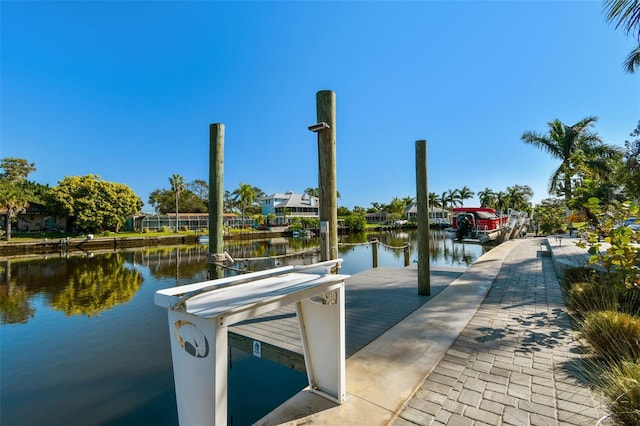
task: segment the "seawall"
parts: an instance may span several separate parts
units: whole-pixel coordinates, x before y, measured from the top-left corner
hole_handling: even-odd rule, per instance
[[[197,236],[193,234],[176,234],[178,235],[127,237],[101,237],[91,238],[83,237],[79,238],[43,239],[33,241],[0,243],[0,257],[17,256],[23,256],[74,251],[89,251],[126,249],[140,247],[149,247],[171,245],[189,245],[197,243]],[[224,240],[253,240],[266,239],[288,235],[286,232],[252,232],[240,234],[225,235]]]

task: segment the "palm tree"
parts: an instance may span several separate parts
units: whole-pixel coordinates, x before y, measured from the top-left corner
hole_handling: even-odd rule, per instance
[[[444,211],[445,210],[447,209],[447,203],[448,199],[447,196],[447,192],[443,192],[441,195],[440,199],[440,203]]]
[[[33,196],[26,188],[27,178],[30,173],[36,170],[34,163],[30,163],[24,159],[8,157],[0,160],[0,169],[3,169],[3,173],[0,173],[0,206],[6,208],[6,232],[5,239],[10,242],[12,230],[11,227],[13,218],[25,211],[29,204],[29,197]]]
[[[525,203],[525,198],[523,193],[516,187],[507,187],[507,192],[508,206],[517,211],[521,209],[522,204]]]
[[[490,188],[487,187],[483,190],[478,192],[478,196],[481,207],[494,207],[495,203],[496,195]]]
[[[461,206],[462,205],[462,201],[460,197],[459,190],[455,189],[456,190],[449,189],[447,193],[447,200],[452,207],[455,207],[459,205]]]
[[[507,195],[508,205],[512,208],[517,211],[525,211],[529,206],[529,201],[533,195],[532,189],[527,185],[522,186],[520,185],[515,185],[512,187],[507,187]]]
[[[245,212],[246,208],[252,204],[255,197],[255,192],[254,187],[248,184],[244,184],[240,182],[239,186],[232,194],[235,200],[240,202],[242,218],[242,226],[244,229],[245,219]]]
[[[236,204],[232,194],[230,190],[225,190],[224,192],[223,199],[224,211],[227,212],[232,212],[235,208],[235,204]]]
[[[522,141],[537,147],[547,152],[554,158],[561,160],[561,164],[553,173],[550,179],[549,191],[564,194],[565,206],[572,198],[572,178],[579,172],[582,167],[593,170],[603,170],[607,168],[605,159],[615,155],[616,149],[604,144],[596,133],[589,131],[598,118],[589,116],[571,126],[566,125],[557,119],[548,123],[549,130],[547,134],[542,134],[531,131],[525,132],[521,137]]]
[[[471,199],[476,194],[470,190],[466,185],[462,189],[458,190],[458,196],[462,205],[463,205],[465,200],[467,199]]]
[[[274,212],[271,212],[267,214],[267,219],[266,217],[267,223],[267,225],[270,226],[275,223],[275,221],[277,217]]]
[[[430,207],[434,207],[438,208],[442,207],[441,201],[437,194],[433,192],[429,192],[428,197],[429,208]]]
[[[615,29],[622,27],[624,31],[627,35],[631,34],[635,36],[636,40],[640,41],[640,2],[637,0],[605,0],[605,6],[606,18],[609,23],[615,23]],[[640,66],[640,43],[629,54],[626,59],[624,65],[625,70],[630,73],[635,73],[636,66]]]
[[[507,198],[507,194],[502,191],[499,191],[499,192],[495,194],[495,206],[499,213],[502,213],[507,204],[508,200]]]
[[[379,202],[373,202],[371,203],[372,207],[372,211],[375,212],[379,212],[383,210],[384,206],[384,204]]]
[[[388,206],[388,210],[390,213],[389,220],[393,221],[402,219],[404,215],[404,211],[406,207],[406,203],[404,199],[401,199],[397,197],[394,197]]]
[[[5,237],[6,241],[10,241],[12,232],[11,226],[13,218],[19,214],[24,213],[29,205],[29,203],[24,192],[19,186],[11,185],[3,185],[0,189],[0,205],[7,209],[6,220],[6,232]]]
[[[175,196],[176,217],[175,232],[177,233],[179,229],[178,222],[179,224],[179,200],[180,194],[185,188],[185,178],[178,174],[173,174],[169,179],[170,184],[171,186],[171,190],[174,192]]]

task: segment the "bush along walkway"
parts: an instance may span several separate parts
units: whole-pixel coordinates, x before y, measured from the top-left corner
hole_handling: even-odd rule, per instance
[[[508,255],[484,302],[455,342],[393,422],[393,426],[423,425],[594,425],[605,413],[597,409],[597,404],[588,386],[582,380],[580,371],[584,354],[578,342],[563,300],[561,288],[543,238],[523,239]]]

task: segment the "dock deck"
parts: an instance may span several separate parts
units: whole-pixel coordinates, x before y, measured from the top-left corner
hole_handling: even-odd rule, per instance
[[[560,424],[573,425],[596,424],[603,413],[589,387],[572,375],[567,367],[581,358],[581,346],[576,340],[564,306],[558,278],[565,266],[580,265],[586,250],[577,250],[573,240],[563,236],[564,241],[555,237],[529,238],[506,241],[483,255],[462,274],[440,290],[438,294],[346,360],[347,396],[342,404],[334,404],[315,395],[306,388],[254,424],[259,426],[332,425],[338,424],[382,426],[441,424]],[[400,275],[392,273],[390,282],[401,280]]]
[[[406,268],[376,268],[355,274],[346,280],[346,299],[345,303],[346,319],[346,354],[348,358],[384,333],[434,297],[464,272],[463,268],[431,267],[431,296],[419,296],[417,288],[417,267],[413,265]],[[294,305],[290,305],[264,315],[242,322],[230,327],[229,338],[230,345],[251,354],[256,341],[260,343],[262,357],[301,371],[305,371],[302,346],[298,322]]]

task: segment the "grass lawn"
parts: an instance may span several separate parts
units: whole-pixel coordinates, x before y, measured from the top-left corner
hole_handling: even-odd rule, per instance
[[[85,239],[87,234],[77,234],[61,232],[39,232],[23,233],[13,232],[10,243],[30,242],[39,241],[46,239],[56,240],[65,238],[76,239]],[[106,232],[94,234],[94,238],[117,238],[161,236],[188,235],[206,235],[206,232],[192,230],[175,232],[174,230],[167,230],[165,231],[135,232]],[[226,235],[233,234],[260,232],[265,232],[255,230],[250,228],[246,229],[232,229],[226,228],[224,231]],[[0,243],[5,243],[3,234]]]

